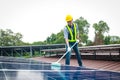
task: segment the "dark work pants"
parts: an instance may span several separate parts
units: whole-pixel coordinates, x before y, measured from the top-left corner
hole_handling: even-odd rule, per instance
[[[78,43],[73,47],[74,53],[75,51],[76,56],[79,66],[83,66],[82,65],[81,55],[80,52],[78,48]],[[73,52],[71,52],[72,50],[66,54],[66,57],[65,64],[68,65],[70,64],[71,53]],[[75,42],[69,42],[69,46],[71,47]],[[66,45],[66,49],[67,51],[67,47]]]

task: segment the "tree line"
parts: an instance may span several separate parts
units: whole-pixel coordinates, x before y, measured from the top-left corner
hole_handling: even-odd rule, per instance
[[[113,36],[107,35],[106,37],[105,33],[109,33],[110,28],[109,27],[107,23],[105,21],[101,20],[97,23],[92,24],[92,28],[94,29],[94,38],[93,42],[92,40],[89,40],[89,35],[88,37],[89,31],[89,29],[91,25],[87,20],[82,17],[81,17],[77,19],[73,22],[76,23],[78,25],[80,34],[80,46],[86,45],[84,46],[100,45],[116,44],[120,44],[120,37],[118,36]],[[9,29],[5,29],[7,30],[0,29],[0,46],[13,46],[28,45],[38,45],[53,44],[63,44],[65,43],[63,33],[63,29],[59,32],[56,34],[52,33],[51,35],[46,38],[46,40],[42,41],[36,41],[32,43],[27,43],[22,41],[23,36],[22,35],[21,33],[15,33],[11,30]]]

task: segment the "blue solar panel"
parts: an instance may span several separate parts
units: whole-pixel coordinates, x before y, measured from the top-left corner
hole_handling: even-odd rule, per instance
[[[0,80],[120,80],[120,73],[118,72],[103,71],[99,70],[85,68],[81,67],[69,66],[64,66],[62,65],[60,70],[55,70],[51,69],[51,64],[33,60],[31,59],[20,58],[6,57],[0,57]]]

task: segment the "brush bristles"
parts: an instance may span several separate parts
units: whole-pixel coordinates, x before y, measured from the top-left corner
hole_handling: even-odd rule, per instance
[[[56,62],[52,62],[54,63],[51,63],[51,69],[54,70],[60,70],[61,68],[61,64]]]

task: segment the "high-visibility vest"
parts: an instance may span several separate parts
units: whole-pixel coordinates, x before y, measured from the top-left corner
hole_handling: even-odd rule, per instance
[[[69,42],[76,42],[76,24],[73,23],[73,28],[74,26],[73,31],[71,30],[70,26],[66,25],[67,28],[69,32],[68,34],[68,38]]]

